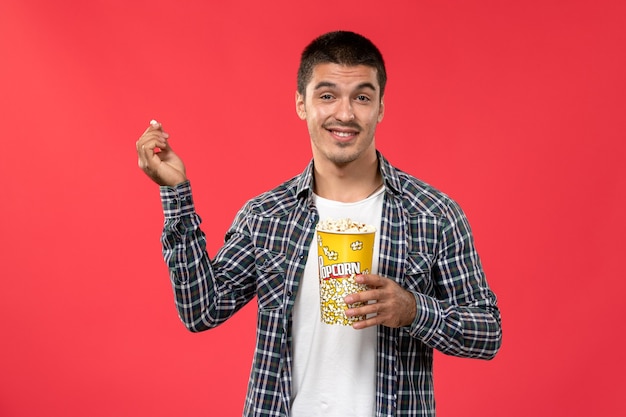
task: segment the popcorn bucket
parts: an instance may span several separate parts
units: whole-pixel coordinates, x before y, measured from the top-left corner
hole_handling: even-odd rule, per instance
[[[350,294],[363,291],[367,289],[366,285],[356,283],[355,275],[370,273],[372,268],[372,262],[375,237],[375,231],[355,232],[324,231],[317,229],[319,278],[321,321],[328,324],[336,324],[349,326],[354,322],[364,320],[366,315],[349,317],[344,314],[346,309],[361,306],[365,303],[356,303],[348,305],[343,301],[344,297]]]

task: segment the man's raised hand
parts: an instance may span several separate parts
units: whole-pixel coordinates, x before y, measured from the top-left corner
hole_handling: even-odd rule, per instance
[[[138,156],[138,165],[154,182],[161,186],[174,186],[187,180],[183,161],[172,151],[168,142],[169,134],[163,131],[162,125],[155,120],[151,120],[150,125],[136,143],[136,147]]]

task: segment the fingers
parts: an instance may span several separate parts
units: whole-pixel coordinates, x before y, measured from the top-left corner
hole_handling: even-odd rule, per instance
[[[146,130],[136,142],[136,147],[138,158],[138,164],[141,170],[158,185],[164,186],[174,186],[186,181],[186,177],[184,163],[172,150],[168,142],[169,134],[163,131],[162,125],[153,119]]]
[[[376,274],[364,274],[355,276],[355,281],[359,284],[363,284],[367,286],[369,290],[358,293],[351,294],[345,297],[344,300],[347,304],[352,304],[358,302],[367,302],[371,300],[377,300],[381,296],[381,292],[378,289],[386,285],[384,280],[391,281]]]
[[[148,167],[154,156],[164,149],[168,147],[167,141],[170,136],[165,132],[163,132],[161,124],[154,120],[152,120],[149,126],[136,143],[136,147],[139,158],[139,164],[142,169]]]
[[[167,139],[169,139],[169,134],[163,131],[161,124],[155,120],[151,120],[149,126],[139,139],[137,142],[137,150],[141,147],[152,144],[149,142],[154,141],[155,145],[163,147],[167,147]],[[154,150],[154,145],[150,147]]]
[[[352,327],[357,330],[379,325],[385,325],[384,321],[381,317],[377,315],[375,317],[360,321],[357,321],[353,322]]]
[[[143,133],[147,133],[152,130],[157,130],[162,131],[162,125],[157,121],[153,119],[149,122],[149,125],[145,132]]]
[[[403,288],[393,280],[373,274],[358,276],[356,281],[366,285],[371,289],[358,293],[350,294],[344,298],[345,304],[363,303],[364,305],[346,310],[346,316],[370,316],[366,320],[353,323],[353,328],[360,329],[377,325],[382,325],[390,327],[399,327],[409,325],[414,319],[416,312],[415,298],[413,294]]]
[[[138,156],[138,164],[140,168],[150,176],[152,177],[157,168],[160,163],[160,159],[158,155],[162,150],[168,148],[167,140],[169,136],[167,133],[163,132],[161,124],[155,120],[151,120],[149,126],[136,143],[136,148]]]
[[[386,278],[381,277],[380,275],[374,274],[360,274],[355,277],[356,282],[360,284],[364,284],[371,288],[376,288],[381,286],[385,284]]]

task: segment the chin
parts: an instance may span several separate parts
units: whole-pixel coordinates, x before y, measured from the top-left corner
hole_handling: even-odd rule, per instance
[[[353,162],[358,159],[359,155],[357,154],[333,154],[335,155],[330,155],[328,159],[332,162],[337,165],[345,165],[349,163]]]

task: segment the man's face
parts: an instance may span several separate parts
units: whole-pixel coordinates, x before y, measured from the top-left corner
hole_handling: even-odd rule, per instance
[[[349,66],[327,63],[318,65],[314,68],[311,80],[307,86],[305,96],[296,93],[296,110],[301,120],[306,120],[312,144],[313,157],[317,161],[324,159],[338,166],[343,166],[375,151],[374,137],[377,124],[383,119],[384,105],[380,96],[380,88],[377,78],[376,69],[365,65]]]

